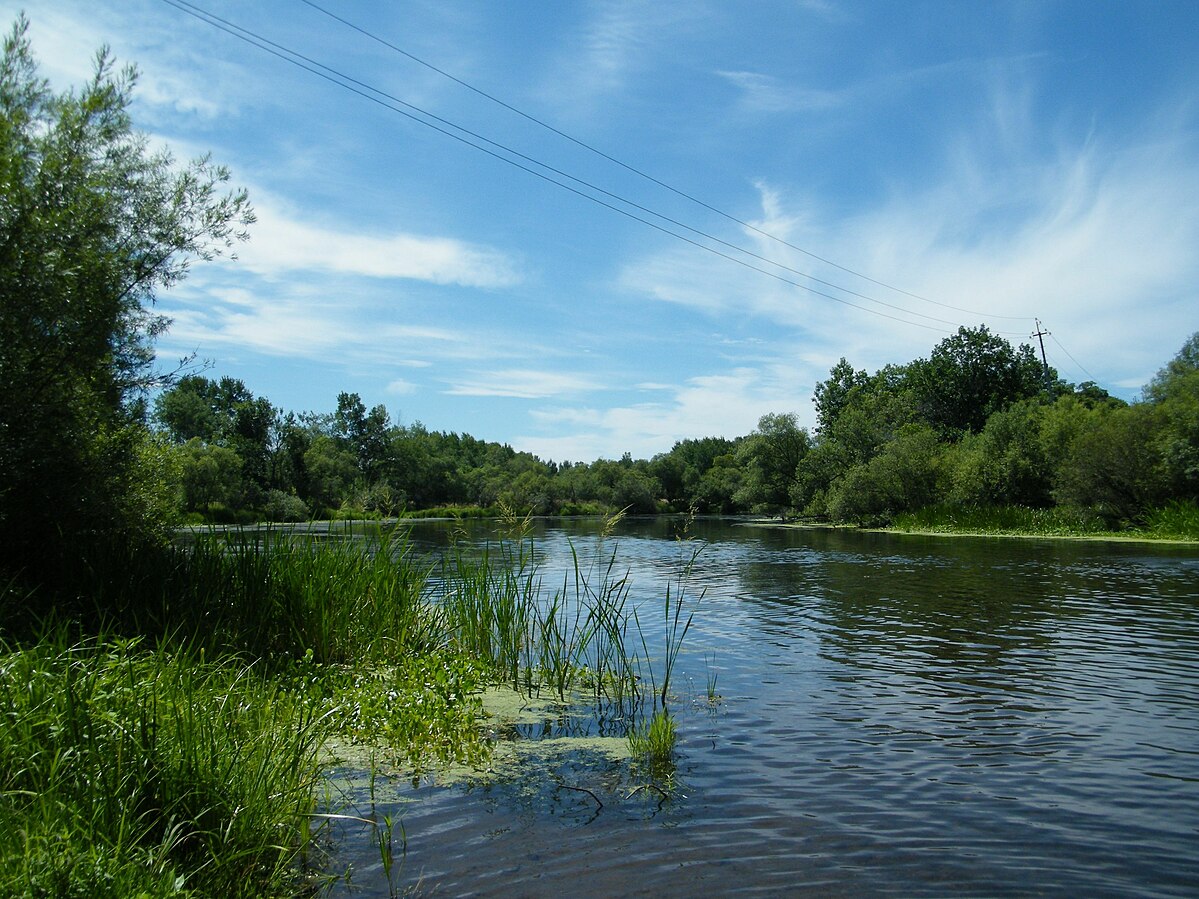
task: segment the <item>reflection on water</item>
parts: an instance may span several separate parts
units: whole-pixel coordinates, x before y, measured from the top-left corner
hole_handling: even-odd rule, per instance
[[[676,793],[669,800],[639,785],[622,762],[580,753],[541,755],[516,777],[469,787],[395,784],[375,796],[377,813],[402,819],[409,843],[400,882],[434,895],[872,895],[1195,895],[1199,885],[1199,552],[1191,548],[1109,543],[916,537],[823,530],[760,529],[699,520],[691,532],[706,546],[690,572],[688,590],[704,594],[677,673],[680,755]],[[644,621],[657,613],[686,556],[665,522],[625,522],[615,538]],[[353,895],[387,895],[377,851],[360,831],[344,829],[336,864],[355,866]],[[568,566],[571,543],[584,554],[598,541],[593,525],[547,528],[536,537],[548,585]],[[412,539],[432,552],[448,539],[445,525],[416,526]],[[705,683],[717,674],[721,704],[707,703]],[[360,785],[353,802],[364,813],[370,804]],[[487,525],[478,525],[473,539],[487,539]]]

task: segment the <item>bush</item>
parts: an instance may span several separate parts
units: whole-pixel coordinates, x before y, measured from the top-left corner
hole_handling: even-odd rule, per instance
[[[310,520],[311,514],[308,506],[297,496],[276,489],[272,489],[267,492],[266,503],[263,510],[263,515],[268,521],[277,522],[297,522]]]
[[[829,514],[835,520],[865,525],[879,525],[887,523],[898,513],[921,508],[934,502],[939,494],[941,447],[934,432],[926,426],[908,425],[902,428],[898,436],[870,461],[853,467],[830,488],[827,501]]]

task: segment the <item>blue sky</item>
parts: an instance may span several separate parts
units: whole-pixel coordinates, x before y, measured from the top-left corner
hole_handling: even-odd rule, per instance
[[[795,412],[811,426],[813,386],[841,356],[868,370],[922,356],[960,324],[985,324],[1019,344],[1043,321],[1049,361],[1071,381],[1093,380],[1128,400],[1199,326],[1199,3],[1185,2],[669,2],[454,3],[317,0],[352,24],[570,136],[574,143],[299,0],[197,0],[197,6],[385,93],[608,193],[566,182],[630,214],[620,214],[258,50],[160,0],[0,0],[7,23],[25,8],[42,71],[59,88],[82,82],[101,43],[142,71],[134,114],[139,127],[182,159],[210,151],[250,193],[259,219],[237,261],[200,265],[159,303],[174,323],[159,352],[166,360],[194,351],[285,410],[331,411],[343,389],[387,406],[395,421],[473,434],[559,461],[654,455],[686,437],[748,434],[764,412]],[[630,216],[648,219],[694,242],[677,239]]]

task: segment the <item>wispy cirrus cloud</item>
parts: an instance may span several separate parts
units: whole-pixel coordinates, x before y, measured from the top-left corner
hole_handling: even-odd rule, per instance
[[[787,83],[781,79],[764,73],[751,71],[717,71],[718,76],[739,90],[741,108],[758,113],[768,114],[831,109],[843,105],[852,95],[852,91],[809,88]]]
[[[242,349],[278,356],[291,356],[320,360],[356,358],[403,358],[403,353],[429,352],[434,345],[452,346],[463,340],[460,334],[445,328],[393,324],[386,321],[364,322],[361,312],[334,301],[301,297],[257,296],[251,298],[243,289],[231,292],[210,288],[203,291],[209,302],[180,304],[176,299],[165,307],[172,320],[169,338],[170,346],[202,347],[205,354],[221,348]]]
[[[663,51],[694,23],[704,22],[706,15],[702,4],[682,4],[662,3],[655,0],[595,0],[585,6],[584,17],[570,42],[563,47],[547,79],[545,93],[547,101],[562,105],[564,114],[575,116],[587,115],[594,104],[626,89],[632,79],[639,73],[661,63]]]
[[[859,366],[873,368],[922,356],[958,325],[987,324],[1016,344],[1028,340],[1035,316],[1054,328],[1071,354],[1091,370],[1106,365],[1109,389],[1141,385],[1199,324],[1193,314],[1199,271],[1199,169],[1193,154],[1194,134],[1187,115],[1159,115],[1167,128],[1135,135],[1061,137],[1050,146],[1023,108],[1032,98],[999,84],[975,124],[945,135],[945,163],[939,178],[897,188],[854,215],[838,217],[810,197],[793,197],[759,182],[762,229],[934,302],[890,290],[819,262],[751,232],[734,240],[792,267],[890,304],[885,306],[817,284],[815,289],[876,312],[872,315],[689,249],[667,246],[627,263],[617,279],[626,290],[698,311],[717,321],[754,315],[804,339],[827,357],[838,349]],[[1054,362],[1071,381],[1091,377],[1061,353]],[[1157,307],[1156,316],[1129,316],[1129,308]],[[883,316],[910,320],[905,326]]]
[[[452,396],[509,397],[531,399],[540,399],[577,394],[598,389],[597,383],[591,379],[577,374],[526,369],[506,369],[489,372],[470,374],[459,379],[443,392]]]

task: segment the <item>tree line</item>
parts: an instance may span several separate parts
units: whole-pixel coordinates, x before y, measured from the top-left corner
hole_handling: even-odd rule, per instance
[[[173,448],[182,507],[193,516],[235,520],[240,516],[289,520],[342,515],[394,516],[417,510],[501,507],[541,515],[593,513],[621,508],[637,514],[680,512],[781,515],[863,525],[887,524],[900,514],[927,508],[1006,506],[1075,508],[1099,517],[1110,527],[1133,522],[1170,500],[1199,500],[1199,333],[1191,337],[1131,406],[1090,382],[1068,385],[1025,344],[1017,347],[983,327],[959,329],[922,358],[867,374],[842,358],[815,388],[816,430],[800,427],[795,413],[768,414],[748,436],[686,439],[652,458],[557,463],[470,436],[393,424],[384,405],[367,409],[357,393],[340,393],[334,413],[290,413],[251,393],[239,379],[187,376],[157,397],[150,420]]]

